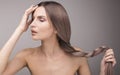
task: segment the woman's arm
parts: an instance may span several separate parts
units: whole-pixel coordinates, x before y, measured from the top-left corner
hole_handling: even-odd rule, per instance
[[[6,68],[5,67],[5,71],[1,74],[4,75],[14,75],[20,70],[26,66],[27,66],[27,63],[26,58],[30,53],[30,49],[27,49],[23,50],[17,53],[16,56],[11,60],[13,61],[9,61]]]
[[[83,57],[82,59],[82,63],[79,69],[78,70],[78,75],[91,75],[90,68],[89,67],[87,58]]]
[[[17,28],[11,37],[3,47],[0,52],[0,74],[3,72],[6,66],[10,55],[15,45],[15,44],[20,37],[20,36],[22,33],[23,32],[18,29]]]
[[[89,66],[88,61],[86,57],[80,57],[79,61],[80,59],[79,63],[81,63],[81,65],[80,65],[78,70],[78,72],[77,70],[78,75],[91,75],[90,69]],[[81,48],[73,47],[75,50],[79,51],[83,51]]]
[[[25,32],[27,30],[29,25],[31,21],[28,22],[28,16],[38,7],[36,6],[31,6],[30,8],[26,10],[25,14],[24,14],[22,19],[19,25],[16,29],[15,31],[10,38],[5,44],[0,51],[0,75],[1,75],[3,71],[4,71],[7,66],[8,60],[11,53],[16,43],[24,31]]]

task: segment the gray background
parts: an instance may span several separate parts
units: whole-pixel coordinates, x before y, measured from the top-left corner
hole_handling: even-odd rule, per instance
[[[60,2],[66,9],[69,15],[71,23],[72,30],[72,34],[71,41],[72,45],[79,47],[86,51],[91,51],[96,48],[103,45],[106,45],[114,49],[115,54],[117,61],[117,63],[114,69],[114,71],[115,75],[120,75],[120,69],[119,71],[120,65],[120,42],[120,33],[119,35],[120,29],[119,31],[120,25],[120,1],[118,0],[54,0]],[[30,5],[39,3],[42,0],[0,0],[0,42],[0,47],[2,47],[6,41],[7,41],[18,25],[21,19],[24,12]],[[24,33],[16,45],[12,54],[10,58],[10,59],[14,57],[16,53],[25,48],[38,46],[40,43],[41,42],[33,41],[31,37],[30,30],[29,30],[25,33]],[[99,75],[100,62],[102,58],[103,54],[101,54],[93,58],[89,58],[89,62],[92,74],[93,75]],[[30,75],[30,74],[27,68],[24,68],[15,75]]]

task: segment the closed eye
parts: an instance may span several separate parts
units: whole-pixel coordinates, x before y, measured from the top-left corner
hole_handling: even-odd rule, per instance
[[[46,20],[44,16],[38,16],[38,19],[42,22],[46,21]]]
[[[42,22],[47,21],[44,19],[38,19]]]

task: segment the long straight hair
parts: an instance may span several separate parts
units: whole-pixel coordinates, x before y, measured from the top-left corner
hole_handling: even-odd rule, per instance
[[[94,52],[87,53],[82,51],[74,50],[76,49],[72,47],[70,42],[71,32],[71,27],[68,15],[65,9],[60,3],[53,1],[42,1],[44,2],[40,2],[38,5],[39,7],[42,6],[44,7],[48,17],[50,20],[53,26],[57,31],[57,37],[60,47],[67,53],[74,56],[88,57],[92,57],[97,55],[102,52],[109,49],[108,47],[104,46],[102,46],[94,50],[92,51]],[[111,63],[108,63],[108,65],[106,64],[107,69],[106,69],[105,73],[106,71],[106,75],[112,75],[112,71],[110,70],[112,70]]]

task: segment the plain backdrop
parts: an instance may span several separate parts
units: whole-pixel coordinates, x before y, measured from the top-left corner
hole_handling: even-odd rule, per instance
[[[116,60],[117,58],[117,63],[115,67],[114,68],[114,75],[120,75],[120,39],[120,15],[120,1],[118,0],[53,0],[60,3],[64,6],[68,13],[71,22],[72,34],[71,39],[71,43],[74,47],[75,46],[82,48],[85,51],[89,52],[96,48],[101,46],[104,45],[108,46],[114,49]],[[42,0],[0,0],[0,47],[2,47],[12,34],[17,26],[19,25],[21,19],[23,14],[24,14],[24,11],[32,5],[38,4],[40,1],[44,1]],[[11,55],[10,59],[12,59],[15,55],[16,53],[25,48],[40,46],[40,41],[34,41],[32,40],[30,30],[27,31],[27,32],[22,35],[15,47]],[[92,75],[99,75],[100,63],[103,56],[103,53],[95,57],[91,58],[88,59]],[[28,69],[26,68],[24,68],[15,75],[30,75],[30,73]]]

